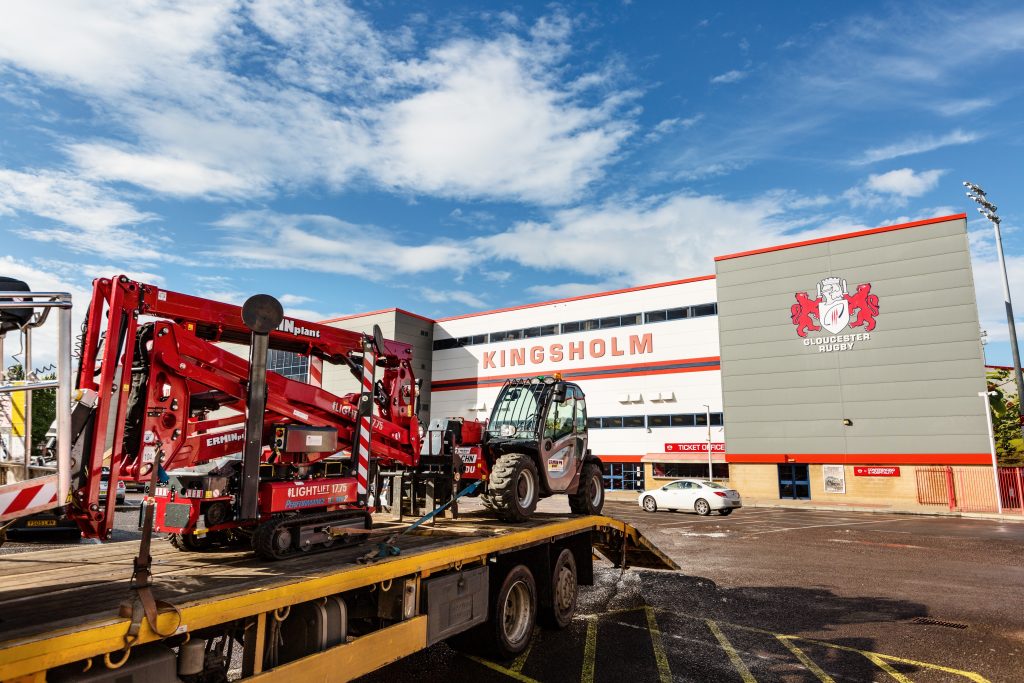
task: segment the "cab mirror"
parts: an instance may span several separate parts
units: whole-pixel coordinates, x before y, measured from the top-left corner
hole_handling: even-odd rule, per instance
[[[567,392],[567,387],[565,382],[560,381],[555,383],[552,395],[552,399],[554,402],[561,403],[566,400]]]

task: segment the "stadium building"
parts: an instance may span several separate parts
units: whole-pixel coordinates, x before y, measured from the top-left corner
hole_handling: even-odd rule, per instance
[[[716,273],[650,285],[433,320],[397,308],[324,321],[350,329],[368,331],[378,323],[385,336],[414,345],[414,369],[423,380],[421,417],[487,418],[504,379],[558,372],[585,390],[592,451],[605,462],[608,489],[640,490],[680,476],[707,476],[709,470],[754,501],[807,500],[819,503],[897,509],[995,509],[995,497],[984,401],[985,370],[964,213],[717,257]],[[324,367],[322,384],[333,391],[355,391],[354,381],[344,368]]]

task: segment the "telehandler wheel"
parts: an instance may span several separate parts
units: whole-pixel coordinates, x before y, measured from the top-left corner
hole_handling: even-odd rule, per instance
[[[569,496],[570,509],[575,514],[594,515],[599,514],[602,510],[605,498],[603,477],[600,467],[595,463],[585,463],[582,468],[577,493]]]
[[[520,522],[528,520],[535,510],[539,497],[539,485],[537,467],[529,455],[513,453],[500,456],[495,462],[490,481],[489,495],[499,516],[506,521]]]
[[[563,629],[570,625],[577,603],[578,588],[576,563],[572,551],[567,548],[563,548],[552,566],[551,585],[551,604],[543,606],[539,614],[539,620],[544,627],[555,629]]]

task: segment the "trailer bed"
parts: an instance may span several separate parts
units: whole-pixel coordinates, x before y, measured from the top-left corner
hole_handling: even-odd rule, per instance
[[[275,562],[262,561],[244,549],[191,553],[180,552],[165,541],[153,542],[153,595],[176,606],[181,612],[179,631],[191,631],[351,589],[410,575],[423,577],[480,560],[488,555],[516,550],[589,530],[595,550],[617,564],[663,568],[677,567],[629,525],[607,517],[538,514],[528,522],[514,525],[498,522],[479,513],[471,513],[456,520],[441,520],[400,537],[398,556],[360,565],[356,560],[408,523],[378,522],[364,544]],[[139,544],[135,541],[112,544],[74,546],[63,549],[0,556],[0,681],[122,648],[130,620],[118,615],[121,603],[132,598],[128,583]],[[173,629],[179,619],[171,612],[160,616],[161,630]],[[139,644],[160,638],[143,623]]]

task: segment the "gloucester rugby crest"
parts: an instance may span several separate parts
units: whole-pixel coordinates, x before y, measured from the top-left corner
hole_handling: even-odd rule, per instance
[[[796,303],[791,308],[791,319],[796,328],[796,332],[799,337],[806,338],[808,332],[817,332],[823,328],[833,335],[837,335],[848,327],[853,328],[863,328],[863,332],[870,333],[876,326],[875,316],[879,314],[879,297],[871,292],[871,283],[858,284],[853,295],[849,293],[846,280],[838,277],[826,277],[817,284],[815,299],[805,292],[795,292]]]

